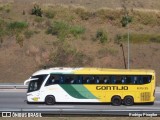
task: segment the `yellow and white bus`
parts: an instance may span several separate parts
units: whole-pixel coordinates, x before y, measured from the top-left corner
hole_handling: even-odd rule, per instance
[[[86,102],[101,103],[108,102],[112,104],[117,106],[123,104],[129,106],[135,103],[154,103],[155,97],[155,74],[154,70],[136,69],[117,69],[95,68],[59,68],[55,67],[57,68],[52,68],[40,70],[33,74],[29,79],[24,82],[24,85],[28,83],[27,100],[29,102],[44,102],[49,105],[54,104],[57,102],[81,102],[79,103]]]

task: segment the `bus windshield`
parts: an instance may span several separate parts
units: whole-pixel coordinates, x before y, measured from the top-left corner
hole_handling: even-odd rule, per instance
[[[28,91],[26,92],[31,92],[39,90],[43,82],[47,76],[46,74],[44,75],[42,75],[32,76],[31,79],[35,78],[35,80],[30,81],[29,85],[28,86]],[[36,78],[37,78],[37,79],[36,80]]]

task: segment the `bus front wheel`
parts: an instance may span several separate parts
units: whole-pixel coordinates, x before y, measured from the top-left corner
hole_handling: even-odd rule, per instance
[[[46,96],[45,100],[45,104],[50,105],[56,104],[55,103],[55,97],[51,95],[47,95],[49,96]]]
[[[133,105],[134,104],[134,100],[132,96],[126,96],[123,101],[124,103],[124,105],[129,106]]]
[[[116,106],[120,106],[121,104],[121,97],[119,96],[113,96],[111,100],[112,105]]]

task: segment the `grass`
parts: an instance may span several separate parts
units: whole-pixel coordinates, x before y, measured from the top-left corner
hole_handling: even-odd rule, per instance
[[[122,11],[121,10],[117,10],[105,8],[100,8],[102,9],[98,9],[95,13],[96,17],[101,18],[102,21],[107,21],[111,23],[113,23],[111,24],[118,26],[116,25],[120,26],[120,21],[123,15]]]
[[[70,29],[70,33],[74,35],[72,36],[78,37],[80,35],[85,33],[85,28],[81,26],[71,26]]]
[[[85,30],[85,28],[81,26],[76,25],[76,26],[68,24],[67,22],[61,21],[55,21],[52,25],[48,27],[47,32],[49,34],[56,35],[60,40],[64,40],[65,38],[69,36],[69,34],[73,35],[75,37],[80,36],[78,35],[84,34]]]
[[[153,11],[142,11],[134,10],[133,8],[133,11],[129,11],[129,16],[131,16],[133,21],[134,26],[135,25],[140,24],[144,25],[153,26],[160,25],[160,21],[159,12],[157,13]],[[120,22],[122,18],[123,15],[124,17],[124,14],[122,10],[121,9],[117,10],[105,8],[100,8],[102,9],[98,9],[95,13],[97,17],[102,19],[103,21],[106,20],[117,26],[120,26],[121,25]]]
[[[28,23],[24,22],[17,22],[19,21],[11,22],[5,22],[5,20],[0,19],[0,30],[1,28],[0,33],[0,40],[2,44],[3,40],[3,37],[6,35],[11,35],[9,34],[15,35],[16,39],[16,41],[20,46],[21,48],[23,45],[24,38],[23,34],[21,34],[22,31],[28,27]],[[26,37],[29,37],[31,33],[30,34],[28,30],[28,33],[27,31],[24,33]]]
[[[100,8],[102,9],[98,9],[96,12],[96,16],[100,17],[104,19],[113,20],[120,19],[122,14],[123,13],[119,10],[110,9],[106,8]]]
[[[6,35],[6,31],[2,29],[0,31],[0,37],[2,40],[2,37]]]
[[[24,36],[21,34],[17,34],[16,37],[16,42],[20,45],[18,46],[23,47]]]
[[[141,43],[147,43],[151,42],[160,43],[160,35],[156,34],[137,34],[134,33],[130,34],[130,35],[129,39],[130,37],[130,42],[133,43],[138,43],[136,44]],[[123,42],[127,42],[128,39],[128,35],[126,34],[122,35],[117,35],[115,41],[117,43]]]
[[[109,55],[116,56],[118,52],[115,48],[107,47],[102,47],[102,48],[98,50],[98,56],[101,58],[105,57]]]
[[[51,19],[55,17],[56,13],[53,9],[49,8],[51,9],[48,9],[44,10],[44,14],[47,18]]]
[[[0,19],[0,44],[4,43],[3,42],[3,37],[7,35],[8,33],[7,29],[6,28],[7,23],[2,19]]]
[[[38,23],[42,23],[44,20],[44,18],[39,16],[35,16],[34,21]]]
[[[0,20],[0,37],[4,36],[5,32],[5,21],[1,19]]]
[[[133,20],[134,24],[138,24],[137,23],[139,24],[157,26],[155,25],[160,25],[160,20],[159,13],[143,11],[135,11],[132,13],[134,17],[133,16]]]
[[[15,31],[20,32],[23,30],[28,27],[28,23],[24,22],[14,21],[16,22],[12,22],[8,23],[7,27],[10,31],[14,31],[17,32]]]
[[[49,34],[56,35],[59,39],[64,40],[69,33],[69,25],[66,23],[62,21],[55,21],[52,25],[48,27],[47,32]]]
[[[28,30],[27,29],[24,33],[25,38],[29,39],[30,38],[33,36],[34,32],[35,31]]]
[[[81,20],[87,20],[92,17],[93,18],[99,18],[103,21],[106,21],[112,23],[112,24],[117,26],[121,26],[121,20],[124,15],[123,9],[117,9],[101,8],[95,11],[86,9],[85,7],[75,6],[70,6],[70,7],[62,5],[47,5],[49,6],[42,7],[42,8],[44,12],[44,16],[45,16],[50,19],[54,19],[53,18],[61,20],[62,19],[69,22],[73,20],[81,18]],[[133,19],[133,23],[134,25],[138,24],[154,26],[156,25],[160,25],[160,20],[159,13],[157,13],[153,11],[150,12],[146,11],[142,11],[134,10],[134,9],[129,11],[129,17],[130,15]]]
[[[71,21],[74,19],[75,19],[76,15],[75,14],[73,10],[72,12],[72,7],[67,6],[63,5],[59,5],[47,4],[48,5],[44,5],[42,8],[44,12],[44,16],[50,19],[54,19],[53,18],[57,20],[62,20],[70,22]]]
[[[98,31],[97,29],[96,36],[96,40],[97,38],[100,42],[101,43],[106,43],[108,40],[107,32],[105,30],[101,29],[99,29]]]
[[[92,13],[85,8],[83,7],[78,7],[74,9],[74,12],[83,20],[88,20],[90,18],[91,14]]]
[[[12,7],[11,4],[7,3],[3,4],[0,4],[0,11],[6,11],[4,12],[9,13],[10,12]]]

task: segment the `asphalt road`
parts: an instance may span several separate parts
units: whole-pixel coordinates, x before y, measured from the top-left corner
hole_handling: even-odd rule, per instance
[[[58,103],[54,105],[46,105],[41,103],[35,104],[27,104],[25,100],[26,100],[26,92],[21,90],[3,90],[5,91],[0,90],[0,112],[8,111],[19,112],[38,112],[46,114],[73,114],[98,115],[129,115],[130,113],[137,114],[141,113],[142,114],[146,113],[149,114],[155,114],[160,115],[160,92],[156,92],[156,97],[155,104],[153,105],[142,105],[124,106],[125,105],[117,106],[113,106],[109,104],[74,104],[72,103],[68,104],[62,103]]]

